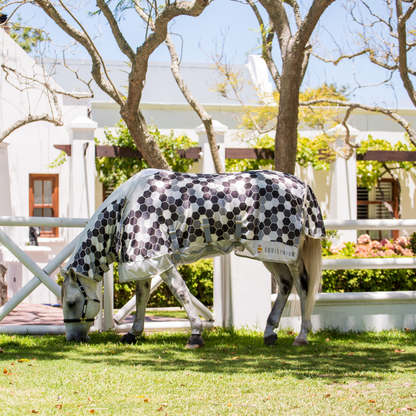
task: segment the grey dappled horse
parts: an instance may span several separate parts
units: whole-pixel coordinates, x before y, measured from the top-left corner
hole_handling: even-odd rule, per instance
[[[301,330],[293,345],[307,345],[307,335],[311,328],[310,318],[321,276],[321,239],[326,235],[320,209],[312,190],[299,179],[291,175],[270,171],[255,171],[206,175],[200,174],[177,173],[147,168],[122,185],[107,198],[87,224],[71,257],[63,270],[62,300],[67,340],[88,341],[89,328],[100,308],[96,293],[96,287],[111,263],[117,260],[120,282],[136,280],[136,316],[131,332],[121,338],[121,342],[132,343],[143,333],[146,306],[150,295],[151,278],[159,274],[187,313],[192,331],[186,348],[197,348],[204,345],[202,337],[203,325],[191,301],[189,291],[177,269],[177,265],[194,262],[203,258],[232,253],[262,261],[275,278],[279,289],[277,299],[268,318],[263,341],[271,346],[278,338],[274,331],[278,326],[282,312],[293,286],[299,294],[302,318]]]

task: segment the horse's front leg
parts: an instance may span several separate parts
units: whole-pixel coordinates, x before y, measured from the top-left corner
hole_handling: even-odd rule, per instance
[[[128,344],[132,344],[136,343],[137,337],[141,336],[144,330],[144,325],[146,308],[150,295],[151,279],[146,279],[142,280],[138,280],[136,283],[136,312],[134,322],[132,327],[131,332],[125,335],[121,338],[120,342]]]
[[[168,286],[173,294],[185,310],[191,325],[192,334],[187,343],[186,348],[191,349],[199,348],[204,346],[204,342],[201,335],[203,331],[203,325],[201,320],[196,311],[191,299],[189,290],[181,276],[174,266],[160,275],[162,279]]]
[[[264,343],[267,345],[273,345],[276,341],[278,337],[274,331],[279,325],[280,319],[293,285],[293,279],[287,265],[279,263],[263,262],[265,266],[271,273],[277,282],[278,290],[277,298],[274,304],[271,312],[267,320],[266,328],[264,334]]]

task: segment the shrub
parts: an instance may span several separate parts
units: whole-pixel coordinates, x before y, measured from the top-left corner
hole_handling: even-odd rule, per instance
[[[213,305],[213,263],[212,259],[204,259],[192,264],[179,266],[178,269],[191,293],[205,305]],[[120,283],[118,279],[118,268],[116,263],[114,263],[114,304],[115,308],[121,308],[135,293],[135,282]],[[156,291],[152,293],[149,300],[148,307],[158,307],[181,306],[172,294],[167,286],[162,284]]]
[[[376,269],[372,270],[366,269],[361,270],[323,270],[322,285],[323,292],[329,293],[340,292],[364,292],[387,291],[395,291],[416,290],[416,269]]]
[[[416,269],[378,269],[374,270],[323,270],[322,285],[323,292],[329,293],[334,292],[360,292],[416,290]],[[366,234],[359,238],[358,244],[348,242],[335,249],[331,248],[329,242],[323,241],[323,256],[335,258],[382,257],[397,257],[413,255],[411,251],[416,245],[416,234],[409,240],[401,237],[395,241],[391,240],[373,241]],[[204,259],[192,264],[180,266],[178,269],[192,294],[204,304],[213,305],[213,259]],[[114,263],[114,300],[116,309],[122,306],[135,294],[135,282],[120,283],[118,279],[117,264]],[[149,302],[148,307],[158,307],[179,306],[178,302],[163,283],[151,296]]]

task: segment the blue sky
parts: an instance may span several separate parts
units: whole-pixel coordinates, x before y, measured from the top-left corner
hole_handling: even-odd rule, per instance
[[[248,6],[236,1],[226,0],[214,0],[199,17],[181,16],[170,24],[170,31],[181,35],[173,37],[179,53],[182,49],[182,62],[210,62],[210,57],[221,50],[224,41],[224,50],[228,60],[237,64],[244,64],[248,53],[259,53],[256,49],[259,43],[258,24],[254,14]],[[348,61],[343,61],[337,66],[321,62],[315,58],[311,58],[303,87],[309,86],[315,87],[324,82],[334,82],[339,85],[347,85],[351,88],[355,86],[354,72],[361,85],[375,84],[381,81],[386,75],[385,71],[375,67],[365,58],[358,59],[355,65]],[[377,104],[409,109],[413,107],[403,87],[399,77],[395,76],[392,82],[394,89],[389,86],[373,87],[356,90],[351,99],[371,105]],[[85,1],[76,15],[91,33],[101,35],[95,40],[104,59],[126,60],[125,56],[120,52],[110,34],[104,19],[87,17],[86,11],[95,9],[94,2]],[[343,26],[350,25],[341,1],[337,1],[325,12],[321,21],[320,40],[331,48],[331,37],[336,37],[343,47],[347,47],[351,39],[344,33]],[[19,10],[24,21],[28,21],[31,26],[46,28],[55,43],[66,44],[69,40],[63,33],[40,9],[27,5]],[[128,11],[120,24],[126,38],[135,47],[141,44],[145,35],[145,29],[134,11]],[[168,62],[170,58],[166,46],[161,45],[151,57],[151,61]],[[78,48],[77,57],[82,58],[86,57],[85,52]],[[278,61],[278,45],[275,41],[274,49],[277,63]],[[266,22],[267,16],[263,13]]]

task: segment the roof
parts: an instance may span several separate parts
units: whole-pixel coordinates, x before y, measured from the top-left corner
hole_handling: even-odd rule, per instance
[[[146,81],[141,102],[146,103],[181,104],[185,104],[186,100],[177,85],[170,68],[170,63],[149,62]],[[211,65],[200,63],[182,63],[180,68],[182,76],[191,92],[202,104],[228,104],[236,102],[223,97],[211,90],[215,84],[215,80],[219,80],[218,73]],[[45,62],[46,69],[61,87],[66,91],[88,92],[88,88],[61,62],[55,62],[51,60]],[[105,61],[106,68],[114,84],[121,92],[126,91],[130,66],[124,61]],[[245,65],[234,65],[233,69],[240,72],[242,77],[245,81],[241,93],[241,97],[246,104],[255,104],[258,100],[255,89],[247,81],[251,81],[249,72]],[[91,61],[71,59],[73,60],[65,60],[65,64],[78,73],[79,77],[84,80],[91,80]],[[91,85],[94,92],[94,101],[112,101],[110,97],[99,88],[93,80]]]

